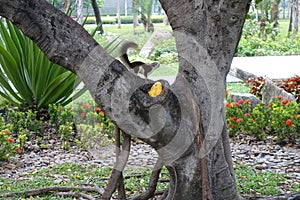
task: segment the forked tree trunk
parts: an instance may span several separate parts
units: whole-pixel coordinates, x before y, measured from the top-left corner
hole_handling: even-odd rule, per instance
[[[106,53],[90,35],[78,24],[43,0],[0,0],[0,15],[4,16],[21,28],[24,33],[33,39],[42,50],[52,61],[61,65],[77,74],[83,81],[96,101],[110,118],[114,122],[125,132],[140,138],[156,149],[163,163],[169,169],[171,180],[167,199],[189,200],[200,199],[231,200],[239,198],[237,191],[225,118],[224,101],[226,77],[229,70],[236,47],[240,38],[243,24],[250,4],[250,0],[179,0],[175,1],[165,0],[159,0],[167,14],[175,35],[179,58],[179,73],[174,83],[170,87],[166,81],[161,81],[164,89],[160,95],[154,98],[149,96],[148,92],[152,85],[153,81],[145,81],[131,73],[119,62]]]

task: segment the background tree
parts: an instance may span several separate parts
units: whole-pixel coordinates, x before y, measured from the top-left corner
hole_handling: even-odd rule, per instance
[[[143,16],[145,21],[146,19],[146,27],[148,32],[150,32],[151,17],[152,13],[153,0],[134,0],[137,6],[136,9],[137,7],[136,11],[138,11],[140,7],[141,11],[140,12],[143,19]],[[145,15],[146,13],[146,17]]]
[[[121,28],[121,24],[120,9],[120,0],[116,0],[117,14],[118,28]]]
[[[273,0],[272,5],[272,10],[271,15],[272,13],[272,20],[273,26],[275,29],[278,25],[278,18],[279,6],[280,0]]]
[[[72,0],[64,0],[63,3],[63,7],[65,14],[67,12],[71,5]]]
[[[96,0],[91,0],[91,2],[94,12],[96,19],[96,23],[99,27],[99,29],[98,29],[100,33],[101,34],[105,33],[104,32],[101,19],[101,16],[98,4]]]
[[[237,1],[227,0],[222,1],[208,0],[180,0],[176,1],[160,0],[172,26],[176,40],[179,59],[179,73],[174,84],[170,85],[165,81],[161,79],[162,89],[158,96],[149,96],[150,89],[153,84],[152,80],[147,82],[131,73],[117,60],[112,57],[76,22],[44,0],[19,1],[15,0],[0,0],[0,14],[13,22],[40,47],[50,60],[61,65],[78,75],[83,81],[95,100],[114,123],[118,125],[122,131],[139,138],[150,145],[159,153],[159,163],[154,170],[158,171],[162,165],[166,166],[170,174],[170,183],[166,199],[218,199],[239,199],[237,191],[225,118],[224,102],[226,77],[230,67],[234,53],[241,35],[243,24],[251,1],[241,0]],[[125,165],[124,160],[118,160],[113,172],[121,172]]]
[[[290,22],[288,31],[290,35],[291,33],[294,38],[298,32],[298,16],[299,12],[298,8],[299,4],[298,0],[291,0],[291,7]]]
[[[136,1],[133,0],[132,3],[133,18],[133,30],[135,34],[135,29],[138,25],[138,15]]]
[[[77,22],[80,24],[82,24],[83,20],[83,5],[84,1],[83,3],[84,0],[76,0],[76,4],[75,2],[76,6],[77,20]]]

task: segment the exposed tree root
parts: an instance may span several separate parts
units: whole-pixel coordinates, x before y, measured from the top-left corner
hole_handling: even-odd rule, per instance
[[[131,141],[131,136],[123,132],[123,142],[121,151],[120,149],[120,130],[117,126],[115,129],[116,143],[116,149],[117,147],[116,154],[117,158],[109,180],[103,194],[101,198],[103,200],[108,200],[113,196],[111,195],[115,192],[120,181],[120,177],[123,177],[122,174],[123,171],[127,162],[129,156]],[[124,188],[119,190],[121,191],[124,190],[123,196],[125,192]],[[123,178],[121,180],[123,183]]]
[[[153,171],[152,172],[148,185],[148,190],[140,195],[132,199],[135,200],[147,200],[155,195],[156,187],[159,179],[159,175],[163,166],[163,165],[160,159],[158,159],[156,163]]]
[[[159,200],[163,200],[167,198],[166,197],[168,196],[168,193],[169,189],[166,189],[163,193]]]
[[[65,186],[67,187],[59,186],[54,186],[50,187],[47,187],[38,189],[34,189],[21,192],[14,192],[10,193],[0,194],[0,197],[10,197],[19,196],[26,197],[33,196],[50,193],[53,192],[68,192],[76,190],[76,191],[95,192],[101,194],[101,189],[97,187],[71,187]],[[84,197],[87,194],[77,193],[76,192],[76,195]],[[87,195],[88,198],[88,196],[92,199],[93,197],[89,195]],[[75,196],[74,197],[75,193],[73,193],[73,194],[74,198]],[[70,195],[72,194],[70,193],[69,193]]]

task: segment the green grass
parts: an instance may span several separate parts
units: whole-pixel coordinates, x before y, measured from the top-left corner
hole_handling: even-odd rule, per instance
[[[279,21],[279,32],[281,36],[282,37],[286,38],[288,36],[289,20],[290,19],[282,19],[280,20]],[[300,23],[298,25],[300,28]]]
[[[254,192],[258,195],[261,196],[267,196],[271,195],[280,194],[279,186],[286,180],[286,177],[282,174],[278,174],[271,172],[254,172],[249,166],[243,165],[238,165],[240,166],[236,166],[236,174],[238,189],[242,196],[251,196],[251,193]]]
[[[29,189],[53,186],[82,186],[88,183],[104,188],[106,184],[112,168],[102,168],[92,165],[81,165],[73,163],[64,163],[59,165],[54,165],[51,167],[32,172],[22,179],[18,180],[0,178],[0,193],[18,192],[27,190]],[[243,165],[237,165],[235,168],[238,188],[242,196],[249,196],[251,190],[263,196],[279,194],[281,193],[279,189],[277,189],[287,178],[282,174],[278,174],[271,172],[261,172],[255,173],[249,166]],[[148,183],[151,170],[150,168],[134,167],[129,166],[124,171],[125,183],[125,188],[128,194],[134,196],[142,192],[143,188],[147,188]],[[52,195],[46,195],[44,196],[34,197],[34,199],[44,200],[49,199],[61,199]],[[168,183],[158,183],[157,190],[166,190]],[[166,168],[164,168],[161,175],[161,179],[167,179],[168,176]],[[298,185],[292,185],[292,192],[300,192]],[[134,175],[141,175],[141,177],[137,177]],[[58,181],[61,178],[61,182]]]
[[[234,82],[230,83],[227,83],[227,89],[229,92],[230,93],[248,93],[250,92],[250,88],[248,84],[244,82]]]

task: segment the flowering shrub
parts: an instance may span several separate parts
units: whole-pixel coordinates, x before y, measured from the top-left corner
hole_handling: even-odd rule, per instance
[[[17,144],[15,140],[11,134],[10,130],[4,125],[2,116],[1,118],[0,116],[0,161],[6,160],[17,153],[21,153],[23,151],[20,149],[20,145]]]
[[[280,142],[286,139],[291,142],[295,142],[300,135],[300,108],[299,104],[287,99],[283,99],[280,95],[275,101],[268,105],[266,105],[263,103],[259,104],[250,112],[250,100],[240,100],[239,102],[235,103],[228,100],[225,106],[226,108],[226,117],[229,130],[229,134],[232,136],[239,131],[241,131],[246,134],[253,135],[257,138],[263,140],[267,134],[273,135],[276,140]]]
[[[25,112],[23,112],[16,110],[11,110],[7,112],[8,121],[8,125],[9,123],[11,127],[11,131],[17,135],[26,134],[27,137],[30,137],[30,134],[33,132],[37,134],[39,134],[43,132],[43,121],[42,117],[39,121],[37,118],[37,111],[32,112],[34,111],[29,110]]]
[[[278,140],[281,141],[285,139],[286,138],[294,142],[297,137],[297,134],[299,137],[300,123],[300,117],[299,119],[300,108],[299,104],[287,99],[282,100],[280,96],[276,101],[269,105],[271,107],[269,117],[270,115],[270,120],[269,127],[270,131],[276,134]]]
[[[282,80],[276,83],[277,86],[283,89],[287,92],[293,94],[298,103],[300,103],[300,77],[296,75],[293,77],[289,78],[285,80]],[[265,83],[265,78],[261,77],[257,77],[257,78],[253,80],[249,79],[248,82],[248,83],[251,87],[250,89],[250,93],[255,95],[261,99],[262,97],[262,88],[264,87]]]
[[[59,127],[62,125],[64,125],[67,123],[73,123],[74,119],[74,113],[72,109],[72,107],[64,107],[60,105],[51,104],[53,105],[49,105],[49,109],[48,110],[50,117],[50,118],[49,122],[53,125],[55,126],[56,131],[59,131]]]

